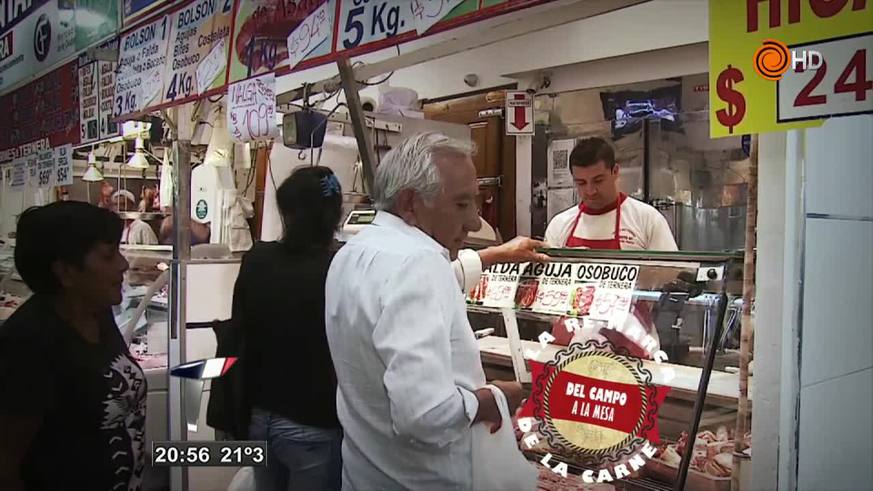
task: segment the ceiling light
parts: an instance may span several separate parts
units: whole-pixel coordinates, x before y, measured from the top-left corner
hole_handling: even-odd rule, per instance
[[[93,150],[91,150],[88,155],[88,167],[83,176],[82,175],[82,180],[88,182],[97,182],[102,181],[104,177],[101,171],[97,168],[96,163],[96,156]]]
[[[136,138],[135,145],[135,151],[132,157],[128,160],[127,165],[132,168],[139,169],[147,169],[149,165],[145,152],[144,145],[142,138]]]

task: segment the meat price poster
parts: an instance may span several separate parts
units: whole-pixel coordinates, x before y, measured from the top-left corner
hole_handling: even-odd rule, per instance
[[[731,0],[710,0],[709,52],[710,136],[714,138],[816,126],[828,117],[873,112],[873,83],[870,68],[873,64],[873,3],[860,1],[746,2]],[[783,8],[769,8],[774,4]]]
[[[468,303],[487,307],[502,308],[513,308],[515,304],[515,296],[521,271],[525,265],[511,264],[496,264],[484,269],[479,282],[468,294]]]
[[[230,81],[234,82],[270,72],[287,69],[289,59],[287,41],[290,34],[311,14],[320,8],[326,2],[322,0],[276,1],[272,0],[240,0],[234,28],[233,45],[230,60]],[[306,60],[330,54],[333,46],[333,28],[327,38],[312,50],[302,59]],[[329,25],[334,26],[335,0],[327,0],[327,11],[330,18]]]
[[[479,283],[468,295],[468,303],[490,307],[502,308],[509,307],[547,314],[567,315],[605,322],[611,325],[622,324],[631,307],[633,294],[640,267],[631,265],[592,263],[552,263],[547,264],[497,264],[484,270]]]
[[[122,34],[119,55],[119,72],[116,80],[115,101],[113,109],[114,117],[136,114],[180,103],[226,85],[226,67],[230,44],[230,38],[233,15],[233,0],[196,0],[147,24],[136,27]]]
[[[107,61],[98,60],[92,55],[88,53],[81,53],[78,58],[78,73],[80,113],[80,143],[87,143],[115,136],[119,133],[118,125],[113,122],[112,111],[115,87],[115,69],[116,63]],[[102,44],[98,49],[117,51],[120,42],[117,37]]]
[[[168,58],[167,50],[173,23],[168,15],[122,34],[120,44],[113,109],[114,117],[141,112],[152,105],[156,105],[162,90],[163,74]]]

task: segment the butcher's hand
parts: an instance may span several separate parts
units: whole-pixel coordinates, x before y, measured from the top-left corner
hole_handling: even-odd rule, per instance
[[[547,243],[526,237],[520,236],[498,246],[494,246],[478,251],[484,268],[500,263],[520,263],[531,262],[544,263],[550,260],[548,255],[538,252],[537,249],[548,248]]]

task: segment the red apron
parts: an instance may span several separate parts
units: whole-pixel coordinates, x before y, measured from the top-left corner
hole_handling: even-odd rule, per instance
[[[579,210],[571,228],[570,233],[565,243],[564,247],[569,248],[582,248],[616,250],[621,250],[620,234],[621,214],[621,207],[628,195],[620,193],[615,205],[616,215],[615,222],[614,237],[611,239],[603,239],[599,240],[579,238],[573,235],[583,214],[587,213],[594,214],[601,214],[609,212],[613,208],[609,208],[596,212],[590,212],[586,207],[584,203],[580,203]]]
[[[613,239],[599,239],[601,240],[579,238],[574,235],[579,222],[583,214],[601,214],[609,212],[611,208],[592,213],[586,209],[584,203],[580,203],[578,213],[571,228],[570,233],[565,243],[565,248],[582,248],[616,250],[621,250],[620,234],[621,214],[621,206],[627,197],[625,193],[620,193],[615,206],[616,214],[614,234]],[[621,333],[612,329],[603,328],[598,332],[611,341],[614,345],[624,347],[633,355],[640,358],[651,358],[648,354],[639,346]],[[648,306],[636,301],[631,308],[632,313],[650,333],[655,329],[652,321],[651,312]],[[556,337],[555,344],[568,345],[573,335],[563,328],[563,322],[566,318],[562,317],[553,325],[552,334]]]

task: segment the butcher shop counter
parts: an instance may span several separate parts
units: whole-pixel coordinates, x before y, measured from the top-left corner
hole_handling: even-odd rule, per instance
[[[655,384],[671,388],[664,405],[659,409],[659,425],[663,436],[674,439],[687,429],[702,372],[702,368],[667,363],[659,364],[652,361],[643,361],[644,367],[651,372]],[[739,387],[739,374],[713,371],[711,376],[701,421],[701,428],[710,428],[714,431],[718,426],[735,424]],[[514,376],[508,338],[494,336],[488,336],[478,340],[479,350],[487,379],[513,380]],[[529,349],[534,352],[541,351],[538,360],[545,362],[553,358],[565,346],[549,345],[543,347],[539,342],[522,340],[522,353]],[[753,377],[749,377],[749,399],[751,403],[753,391]],[[669,370],[673,370],[674,378],[667,380]]]
[[[661,364],[645,360],[642,365],[652,373],[654,384],[671,387],[670,397],[679,398],[693,401],[696,395],[699,381],[702,373],[702,368],[666,363]],[[723,372],[713,371],[710,380],[708,391],[708,402],[720,401],[726,404],[736,406],[739,389],[739,381],[738,374]],[[484,366],[508,367],[511,373],[512,367],[508,338],[495,336],[488,336],[478,340],[479,348]],[[543,347],[539,342],[520,340],[523,352],[528,349],[541,352],[539,359],[545,361],[553,358],[565,346],[549,345]],[[753,377],[749,377],[749,400],[752,401],[753,385]],[[675,375],[673,379],[668,382],[666,373],[668,368],[673,370]]]

